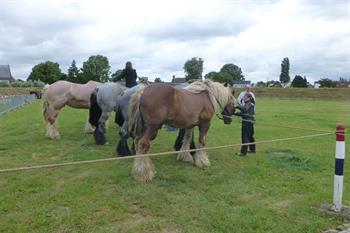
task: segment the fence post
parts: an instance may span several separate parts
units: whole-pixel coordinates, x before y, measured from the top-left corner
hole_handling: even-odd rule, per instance
[[[345,151],[345,128],[343,124],[337,124],[336,129],[336,140],[335,161],[335,165],[334,182],[333,203],[332,210],[336,212],[340,212],[342,207],[343,184],[344,167]]]

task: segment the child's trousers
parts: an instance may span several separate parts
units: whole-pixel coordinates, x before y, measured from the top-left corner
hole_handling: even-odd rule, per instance
[[[242,133],[241,131],[242,138],[242,143],[250,143],[255,142],[254,135],[254,123],[242,121]],[[241,152],[242,154],[246,154],[248,149],[248,146],[242,146],[241,148]],[[256,145],[254,144],[250,145],[249,146],[249,150],[253,152],[257,151],[256,150]]]

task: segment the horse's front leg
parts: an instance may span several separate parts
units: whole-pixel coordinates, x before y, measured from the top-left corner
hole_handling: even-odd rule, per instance
[[[143,156],[145,157],[136,157],[134,160],[132,171],[133,176],[136,180],[141,181],[151,181],[155,175],[155,169],[153,164],[151,160],[148,156]],[[144,135],[139,139],[135,139],[136,151],[136,155],[140,155],[147,154],[149,150],[150,146],[150,141],[154,139],[156,135],[159,128],[159,126],[149,126],[146,131]]]
[[[196,166],[201,168],[210,166],[210,162],[208,158],[207,152],[204,150],[198,150],[194,156],[195,164]],[[199,142],[198,149],[206,147],[205,146],[206,136],[209,129],[210,125],[209,123],[207,123],[199,125]]]
[[[105,136],[106,129],[105,128],[106,123],[108,120],[110,112],[103,112],[98,122],[98,124],[94,132],[94,136],[96,144],[101,145],[103,145],[107,143],[107,140]]]
[[[180,151],[187,150],[189,150],[192,139],[193,132],[193,128],[189,129],[186,129],[184,134],[183,141]],[[193,163],[193,159],[190,153],[191,152],[179,152],[178,155],[177,159],[181,161]]]

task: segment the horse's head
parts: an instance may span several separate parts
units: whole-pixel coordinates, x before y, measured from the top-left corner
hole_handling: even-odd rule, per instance
[[[228,95],[228,100],[221,114],[222,114],[224,123],[227,124],[231,124],[232,120],[232,117],[231,117],[234,113],[235,112],[235,108],[233,98],[233,93],[235,92],[230,92],[229,97]]]
[[[149,84],[150,86],[149,80],[148,82],[148,77],[138,77],[140,82],[141,83],[148,86]]]

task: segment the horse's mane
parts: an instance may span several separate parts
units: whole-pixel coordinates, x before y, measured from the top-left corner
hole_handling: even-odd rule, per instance
[[[215,112],[220,113],[223,111],[223,107],[227,104],[230,93],[228,88],[219,83],[206,79],[207,80],[202,80],[196,81],[192,83],[184,89],[185,89],[193,93],[199,93],[203,91],[207,91],[209,95],[211,101],[214,107],[215,111]]]

